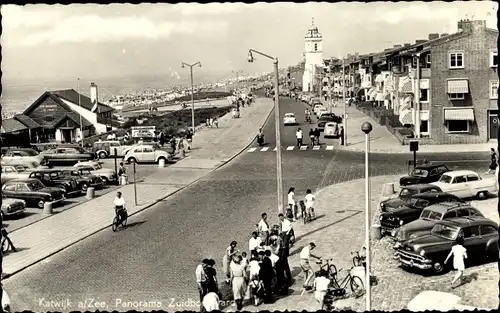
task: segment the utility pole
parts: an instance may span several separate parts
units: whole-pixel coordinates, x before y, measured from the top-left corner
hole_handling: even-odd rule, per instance
[[[420,117],[420,54],[417,54],[416,57],[417,61],[416,70],[416,79],[415,94],[414,92],[415,98],[415,119],[414,123],[415,127],[415,138],[418,139],[420,138],[420,128],[421,124]]]
[[[84,145],[84,133],[82,125],[82,114],[80,89],[79,87],[80,85],[80,78],[77,78],[77,90],[78,96],[79,114],[80,129],[81,145],[82,149]]]
[[[343,56],[342,61],[342,85],[343,87],[342,96],[344,108],[343,121],[342,119],[344,126],[344,146],[347,146],[347,125],[346,100],[345,80],[345,59]]]
[[[181,66],[183,69],[186,65],[187,66],[190,68],[190,73],[191,93],[191,97],[192,123],[192,132],[194,135],[195,131],[195,127],[194,108],[194,86],[193,71],[193,67],[197,65],[199,65],[199,67],[201,67],[201,63],[199,61],[193,64],[188,64],[184,62],[183,61]]]

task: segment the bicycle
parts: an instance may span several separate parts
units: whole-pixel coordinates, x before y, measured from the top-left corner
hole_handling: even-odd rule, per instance
[[[305,224],[314,220],[315,215],[314,214],[314,209],[312,208],[310,208],[310,212],[308,212],[308,211],[303,200],[301,200],[300,199],[299,204],[301,208],[301,214],[304,224]]]
[[[325,260],[321,259],[315,262],[320,266],[320,271],[324,271],[328,274],[328,278],[331,280],[335,279],[338,272],[336,267],[333,263],[333,259],[329,259]]]
[[[122,219],[122,217],[119,210],[116,210],[116,212],[115,216],[113,220],[112,229],[113,232],[117,232],[116,231],[120,225],[123,227],[125,227],[127,223],[128,215],[126,209],[121,209],[124,210],[125,216],[126,217]]]
[[[0,249],[2,253],[3,254],[10,250],[16,252],[16,250],[12,242],[8,236],[6,229],[3,229],[1,230],[2,238],[0,245]]]
[[[350,253],[352,254],[350,255],[354,255],[353,260],[352,258],[353,264],[356,268],[357,267],[361,266],[366,267],[366,256],[361,256],[359,252],[360,251],[355,251]],[[363,248],[363,250],[366,250],[366,248]]]
[[[354,267],[352,267],[342,281],[339,283],[335,275],[331,281],[331,286],[332,286],[331,290],[334,297],[344,297],[347,293],[346,289],[349,284],[351,290],[353,294],[356,298],[362,296],[364,292],[364,285],[362,280],[359,276],[351,275],[351,272]],[[338,272],[340,273],[342,270],[341,268]]]

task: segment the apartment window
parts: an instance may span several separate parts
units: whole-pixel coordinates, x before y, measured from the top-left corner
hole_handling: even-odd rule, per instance
[[[498,95],[499,81],[490,81],[490,99],[498,99]]]
[[[447,128],[449,133],[468,133],[469,131],[469,121],[455,120],[449,120],[451,121],[447,121]]]
[[[314,51],[317,51],[318,49],[318,45],[316,42],[314,45]]]
[[[421,121],[420,130],[421,133],[424,134],[428,135],[429,133],[429,121],[425,120],[427,121]]]
[[[490,67],[496,67],[494,68],[498,67],[498,53],[496,52],[491,52],[490,57]]]
[[[448,94],[449,98],[449,100],[463,100],[465,99],[465,95],[462,93],[452,93]]]
[[[453,53],[449,53],[449,68],[451,69],[464,68],[464,53],[462,52],[451,52]]]
[[[425,59],[428,66],[429,65],[431,64],[431,54],[427,54]]]
[[[429,102],[429,90],[427,89],[420,89],[420,102],[425,102],[423,103]]]

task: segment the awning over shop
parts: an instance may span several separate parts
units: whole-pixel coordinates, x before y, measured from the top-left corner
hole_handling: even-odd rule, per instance
[[[468,81],[467,79],[463,79],[457,80],[459,79],[455,79],[453,80],[449,80],[447,81],[448,85],[447,92],[448,94],[463,93],[468,93],[469,91]]]
[[[444,109],[445,115],[445,120],[448,121],[474,121],[474,113],[473,108],[446,108]]]
[[[411,80],[407,81],[402,87],[401,92],[404,93],[413,93],[412,82]]]
[[[401,112],[399,119],[402,125],[413,125],[413,112],[410,110],[405,110]]]
[[[420,111],[420,120],[423,121],[428,121],[429,119],[429,111]]]
[[[377,93],[377,89],[374,87],[373,87],[369,90],[368,95],[368,96],[371,100],[375,100],[376,95]]]
[[[404,110],[411,109],[411,97],[400,98],[400,108],[399,110],[401,115]]]
[[[385,99],[384,94],[380,92],[379,91],[376,95],[375,100],[378,101],[384,101]]]

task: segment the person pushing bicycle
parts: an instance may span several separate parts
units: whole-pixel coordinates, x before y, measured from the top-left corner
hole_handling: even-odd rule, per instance
[[[312,242],[307,246],[306,246],[301,250],[300,255],[300,263],[302,270],[304,274],[304,282],[303,287],[306,291],[307,290],[311,289],[310,282],[314,277],[314,273],[312,268],[310,264],[310,257],[316,258],[316,259],[320,260],[321,258],[311,253],[311,251],[315,249],[316,246],[314,242]]]
[[[127,215],[125,199],[122,196],[122,194],[119,190],[113,202],[113,205],[115,210],[115,214],[120,217],[122,221],[126,219],[127,219],[128,215]]]

